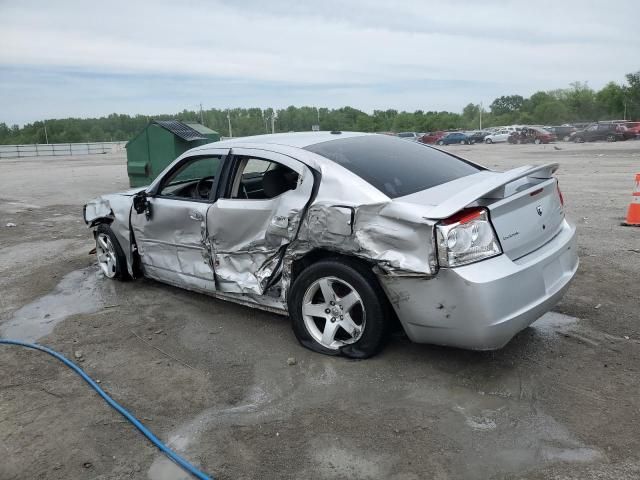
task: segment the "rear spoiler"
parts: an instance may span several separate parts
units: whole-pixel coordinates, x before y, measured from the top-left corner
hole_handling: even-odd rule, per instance
[[[551,178],[553,174],[559,168],[559,163],[551,163],[539,166],[528,166],[519,167],[481,181],[455,194],[445,201],[429,210],[428,218],[435,219],[443,219],[449,217],[478,199],[483,198],[504,198],[506,185],[517,180],[525,177],[529,177],[537,179],[546,179]]]

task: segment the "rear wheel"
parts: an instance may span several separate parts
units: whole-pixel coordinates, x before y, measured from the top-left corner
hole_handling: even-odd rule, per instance
[[[537,145],[542,143],[542,141],[538,138],[537,137],[534,141],[535,145],[536,143]]]
[[[115,235],[109,226],[105,224],[100,224],[96,229],[96,233],[95,237],[96,243],[96,253],[98,264],[100,268],[106,277],[113,279],[125,280],[128,276],[126,265],[126,259],[123,251]]]
[[[617,139],[615,135],[611,134],[609,134],[608,136],[607,134],[606,140],[609,142],[615,142]]]
[[[466,143],[466,141],[465,140],[461,140],[460,143],[461,145],[465,145]]]
[[[438,141],[437,144],[441,146],[445,144],[444,143],[442,140]]]
[[[493,142],[491,138],[487,138],[486,140],[485,138],[485,143],[488,144],[492,144]]]
[[[562,139],[564,142],[568,142],[570,140],[570,136],[569,135],[565,135]]]
[[[306,268],[296,279],[291,288],[288,305],[294,333],[302,345],[315,351],[330,355],[342,355],[352,358],[367,358],[377,353],[382,347],[387,337],[388,323],[386,318],[385,295],[371,271],[358,262],[341,259],[329,259],[320,261]]]
[[[584,143],[584,138],[580,136],[576,136],[574,140],[575,143]]]

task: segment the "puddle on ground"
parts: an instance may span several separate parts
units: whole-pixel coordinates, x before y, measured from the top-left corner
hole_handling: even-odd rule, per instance
[[[233,422],[238,421],[236,415],[259,415],[258,409],[272,400],[261,387],[252,387],[241,405],[225,408],[214,407],[205,410],[191,420],[182,425],[169,435],[167,446],[182,455],[193,442],[197,442],[203,432],[215,423]],[[163,455],[157,455],[147,473],[149,480],[181,480],[191,478],[179,467]]]
[[[544,334],[562,333],[571,329],[576,326],[579,321],[578,318],[555,312],[548,312],[533,323],[531,327]]]
[[[43,208],[38,205],[12,201],[11,202],[3,201],[0,204],[0,210],[7,214],[12,215],[17,214],[26,210],[31,210]]]
[[[148,472],[148,478],[152,480],[190,480],[192,477],[176,464],[168,458],[164,456],[155,458]]]
[[[100,282],[105,278],[96,265],[80,270],[74,271],[64,276],[52,292],[39,298],[15,311],[8,321],[0,325],[0,336],[7,338],[33,342],[52,332],[55,326],[64,319],[72,315],[93,313],[98,311],[108,304],[108,299],[115,297],[115,288],[107,282]]]

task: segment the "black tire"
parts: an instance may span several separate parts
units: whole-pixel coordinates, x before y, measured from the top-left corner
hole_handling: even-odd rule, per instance
[[[113,276],[108,278],[124,281],[130,278],[128,273],[126,257],[122,248],[117,238],[108,224],[101,224],[97,226],[95,233],[97,241],[99,235],[103,234],[109,237],[114,250],[115,260],[115,272]]]
[[[584,138],[580,136],[576,136],[574,140],[575,143],[584,143]]]
[[[609,142],[615,142],[617,139],[615,135],[610,134],[610,135],[607,136],[606,140]]]
[[[342,258],[331,258],[316,262],[302,271],[292,284],[288,297],[288,308],[294,333],[299,342],[305,347],[317,352],[329,355],[341,355],[354,359],[363,359],[371,357],[380,351],[388,338],[390,323],[387,315],[388,304],[385,294],[371,270],[363,264],[353,260]],[[359,339],[353,343],[342,346],[336,349],[325,347],[311,335],[305,323],[303,312],[304,297],[310,287],[317,281],[327,277],[333,277],[349,284],[355,290],[362,300],[362,306],[366,314],[364,328]]]
[[[438,141],[437,144],[441,146],[445,144],[444,143],[443,141]]]
[[[488,138],[486,140],[485,138],[485,143],[487,144],[491,144],[493,143],[492,139]]]

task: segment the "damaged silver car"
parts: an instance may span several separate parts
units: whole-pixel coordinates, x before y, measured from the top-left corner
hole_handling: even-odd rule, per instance
[[[340,132],[309,132],[238,138],[197,147],[180,156],[146,188],[99,197],[85,205],[84,219],[94,232],[99,266],[107,277],[122,279],[142,276],[228,300],[290,316],[296,337],[305,346],[323,353],[363,359],[380,351],[393,325],[399,323],[412,341],[482,350],[497,349],[555,305],[564,294],[578,267],[574,228],[565,218],[562,195],[554,174],[558,164],[521,167],[499,173],[429,146],[384,135]]]

